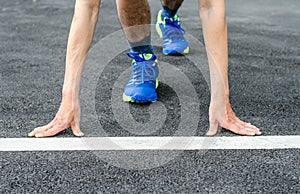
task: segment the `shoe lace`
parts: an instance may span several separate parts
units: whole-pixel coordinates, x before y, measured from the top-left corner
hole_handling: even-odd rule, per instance
[[[183,34],[185,34],[185,31],[182,27],[181,29],[180,21],[179,17],[176,15],[172,18],[165,17],[164,19],[165,23],[164,25],[165,27],[165,35],[170,38],[178,40],[179,39],[183,39]]]
[[[132,71],[130,80],[128,84],[135,84],[144,83],[147,81],[153,81],[156,79],[157,75],[157,73],[155,69],[156,61],[156,56],[153,54],[146,54],[140,53],[128,52],[127,55],[131,58],[133,59]],[[151,56],[150,57],[150,58],[147,57]]]

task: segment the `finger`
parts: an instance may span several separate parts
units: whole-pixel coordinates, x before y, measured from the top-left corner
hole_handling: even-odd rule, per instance
[[[84,136],[84,133],[80,130],[80,126],[79,122],[72,122],[71,124],[71,128],[74,135],[78,137],[80,137]]]
[[[46,131],[39,132],[35,134],[35,137],[40,138],[44,137],[48,137],[53,136],[62,131],[66,129],[65,127],[54,126],[53,128],[49,129]]]
[[[51,122],[46,125],[39,127],[38,127],[33,130],[39,132],[40,131],[44,131],[49,129],[53,127],[55,119],[54,118]]]
[[[260,130],[256,127],[253,125],[245,125],[245,129],[247,130],[255,133],[255,135],[261,135],[262,134]]]
[[[208,136],[213,136],[217,133],[219,125],[219,124],[217,120],[218,119],[214,119],[210,120],[210,126],[208,132],[205,134]]]
[[[255,129],[255,126],[250,123],[245,122],[236,117],[234,120],[241,125],[243,125],[247,127],[254,127]]]
[[[247,130],[245,127],[242,127],[234,123],[232,123],[228,125],[225,125],[222,127],[228,130],[233,132],[234,133],[241,135],[250,136],[254,136],[255,134],[255,132]]]
[[[250,123],[245,122],[241,120],[237,117],[236,116],[234,120],[237,122],[238,126],[239,125],[245,128],[245,129],[255,133],[255,135],[261,135],[262,133],[261,134],[260,129]]]
[[[254,132],[256,136],[257,135],[261,135],[261,133],[259,129],[253,125],[252,125],[249,123],[244,122],[240,120],[238,123],[237,121],[237,125],[241,128],[245,130],[247,130],[251,132]]]
[[[258,135],[259,133],[257,130],[250,127],[248,127],[244,125],[243,126],[237,125],[240,130],[241,133],[243,133],[243,135],[248,135],[253,136],[254,135]]]
[[[44,126],[35,128],[34,130],[29,133],[28,134],[29,137],[33,137],[34,136],[38,133],[45,131],[46,131],[52,127],[53,125],[53,121],[50,122],[50,123]]]

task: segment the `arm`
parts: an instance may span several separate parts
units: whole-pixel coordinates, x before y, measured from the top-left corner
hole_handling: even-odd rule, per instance
[[[80,129],[80,112],[79,93],[81,76],[85,60],[93,37],[96,24],[98,19],[98,15],[100,4],[100,0],[76,0],[75,9],[70,31],[68,40],[66,60],[65,76],[62,94],[62,99],[60,107],[54,119],[48,124],[44,126],[36,128],[32,132],[28,134],[29,136],[42,137],[52,136],[70,127],[71,127],[75,136],[84,136]]]
[[[225,4],[225,0],[199,0],[199,7],[203,28],[203,34],[205,42],[209,65],[211,82],[211,99],[209,111],[210,128],[207,134],[212,135],[216,134],[218,127],[220,126],[237,134],[244,135],[261,135],[259,129],[249,123],[243,122],[236,116],[231,107],[229,99],[228,69],[228,54],[227,29]]]

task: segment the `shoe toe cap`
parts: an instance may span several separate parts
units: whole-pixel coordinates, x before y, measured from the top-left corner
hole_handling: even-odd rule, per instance
[[[135,102],[152,102],[157,100],[157,96],[156,92],[155,87],[151,86],[152,87],[146,86],[141,86],[137,85],[139,86],[127,87],[125,90],[124,94],[129,97],[130,97],[131,100]]]

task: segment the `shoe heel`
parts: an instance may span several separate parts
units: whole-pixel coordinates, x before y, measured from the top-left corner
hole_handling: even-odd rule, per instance
[[[160,38],[162,38],[162,32],[158,23],[156,25],[156,30]]]

